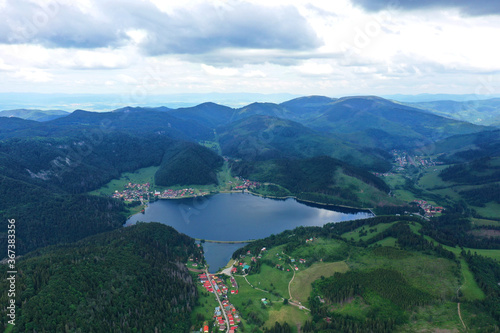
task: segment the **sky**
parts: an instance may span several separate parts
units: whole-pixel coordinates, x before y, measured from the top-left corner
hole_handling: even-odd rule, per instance
[[[489,0],[344,0],[327,1],[273,0],[232,1],[98,0],[0,0],[0,92],[71,93],[149,95],[188,93],[222,93],[245,92],[249,93],[339,96],[437,93],[472,94],[500,94],[500,52],[498,46],[500,34],[500,2]]]

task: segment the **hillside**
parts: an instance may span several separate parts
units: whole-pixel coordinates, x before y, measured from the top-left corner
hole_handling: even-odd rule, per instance
[[[283,107],[296,119],[311,119],[316,117],[322,114],[329,105],[337,100],[336,98],[331,98],[323,96],[306,96],[293,99],[282,103],[279,105]]]
[[[16,295],[17,317],[12,332],[43,331],[48,332],[71,331],[100,332],[135,332],[140,331],[185,332],[189,330],[191,325],[189,315],[196,304],[198,295],[192,279],[184,264],[190,256],[199,257],[200,253],[193,239],[178,233],[173,228],[157,223],[148,223],[129,227],[87,238],[77,243],[49,247],[29,254],[17,260]],[[8,290],[6,266],[1,266],[2,281],[0,282],[2,290]],[[1,323],[4,328],[8,319],[3,306]],[[7,293],[2,293],[0,300],[7,304]]]
[[[213,128],[217,127],[217,126],[229,123],[233,118],[235,114],[235,109],[225,106],[214,103],[207,102],[193,107],[185,108],[179,108],[171,111],[168,113],[180,119],[196,121],[208,127]]]
[[[500,289],[496,282],[500,277],[500,263],[490,258],[474,254],[475,249],[445,246],[428,237],[428,232],[434,230],[440,221],[427,221],[414,217],[382,216],[368,219],[328,224],[322,227],[301,227],[251,243],[233,253],[236,268],[242,262],[248,265],[249,275],[244,279],[237,277],[238,283],[243,285],[247,293],[258,293],[272,300],[280,297],[287,300],[286,305],[276,302],[264,307],[246,301],[246,294],[230,295],[230,301],[244,309],[245,321],[245,328],[264,327],[268,329],[275,326],[273,320],[277,311],[281,313],[279,324],[292,327],[300,326],[302,332],[357,332],[362,331],[389,332],[435,331],[439,330],[462,331],[465,325],[471,332],[494,331],[500,326],[500,309],[496,301],[500,294]],[[461,230],[450,230],[447,235],[460,239]],[[487,254],[500,258],[500,249]],[[260,285],[253,289],[248,288],[246,280],[250,286]],[[258,254],[258,260],[249,259]],[[300,311],[299,304],[307,308]]]
[[[478,132],[487,128],[438,116],[404,105],[395,103],[378,97],[345,97],[335,101],[329,105],[320,116],[306,121],[305,125],[317,130],[329,133],[334,133],[353,142],[367,146],[377,147],[385,149],[406,149],[420,146],[457,134],[462,134]]]
[[[269,116],[253,116],[218,128],[219,140],[223,155],[239,158],[250,161],[283,158],[306,158],[324,155],[331,156],[358,166],[380,171],[386,171],[389,167],[389,163],[385,160],[385,156],[375,149],[368,149],[345,143],[340,140],[323,135],[296,122]]]
[[[5,215],[23,222],[19,227],[20,232],[17,245],[19,254],[47,245],[75,241],[87,236],[121,227],[125,222],[127,210],[122,202],[109,198],[89,196],[83,194],[101,187],[124,172],[131,172],[141,168],[159,166],[157,181],[162,184],[172,183],[186,185],[217,182],[215,171],[222,163],[222,158],[209,149],[191,142],[180,142],[158,134],[147,134],[136,136],[118,132],[106,133],[99,137],[89,137],[82,133],[75,132],[72,137],[38,138],[14,138],[0,141],[0,180],[2,184],[0,196],[0,211]],[[8,225],[2,222],[1,236],[6,234]],[[7,238],[1,237],[0,244],[6,245]]]
[[[167,148],[163,157],[162,163],[155,175],[155,183],[160,186],[183,185],[200,185],[217,184],[217,170],[223,166],[223,158],[209,149],[193,143],[179,142]]]
[[[474,124],[500,127],[500,98],[492,98],[494,99],[461,101],[443,100],[438,100],[426,102],[414,103],[407,103],[408,105],[429,111],[435,114],[446,117],[458,120],[469,122]]]
[[[280,197],[291,195],[304,200],[341,205],[356,207],[370,207],[397,204],[387,194],[389,190],[388,186],[380,179],[370,173],[343,162],[329,157],[324,156],[306,159],[294,160],[274,160],[258,162],[234,162],[231,167],[235,175],[265,183],[267,182],[273,184],[259,189],[263,194]]]
[[[32,120],[41,122],[55,119],[66,116],[70,113],[65,111],[59,110],[49,110],[27,109],[16,109],[14,110],[8,110],[0,111],[0,117],[15,117],[28,120]]]
[[[126,210],[122,203],[108,198],[62,193],[51,190],[22,181],[16,180],[0,174],[0,211],[5,218],[14,219],[18,222],[16,226],[17,233],[16,240],[16,254],[21,255],[38,248],[50,245],[76,241],[88,236],[120,228],[126,221]],[[7,223],[2,223],[0,231],[0,245],[7,249]],[[6,251],[2,254],[1,259],[8,255]]]
[[[163,111],[123,112],[90,112],[81,110],[77,110],[68,115],[53,120],[42,122],[38,122],[13,118],[0,117],[0,139],[15,137],[21,137],[25,138],[38,136],[49,137],[72,137],[74,134],[85,133],[89,136],[97,137],[110,132],[119,131],[137,135],[150,134],[154,133],[164,135],[171,138],[187,140],[204,140],[213,138],[213,131],[197,122],[180,119],[174,117]]]

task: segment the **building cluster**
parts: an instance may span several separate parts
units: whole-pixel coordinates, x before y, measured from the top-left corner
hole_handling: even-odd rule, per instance
[[[424,210],[425,214],[425,216],[431,217],[438,213],[440,214],[445,209],[442,207],[438,206],[434,206],[430,204],[426,201],[422,200],[414,200],[413,202],[417,203],[420,208]]]
[[[137,201],[149,200],[149,197],[153,195],[153,192],[150,191],[150,183],[139,184],[131,183],[125,184],[125,189],[121,192],[117,190],[111,197],[121,199],[128,202]]]
[[[194,188],[189,188],[177,190],[168,189],[162,192],[158,191],[152,191],[150,183],[141,184],[127,183],[123,191],[116,190],[112,196],[113,198],[122,199],[127,202],[138,201],[148,201],[154,198],[167,199],[202,196],[210,194],[207,192],[195,192]]]
[[[258,182],[242,179],[240,180],[244,183],[242,185],[234,186],[233,189],[236,190],[240,190],[253,189],[260,186],[261,184]],[[239,179],[240,178],[236,177],[237,178]]]
[[[229,332],[236,332],[238,325],[241,321],[241,318],[234,305],[227,300],[228,288],[220,277],[216,275],[208,275],[204,273],[198,275],[200,282],[207,291],[211,293],[216,293],[220,296],[222,308],[220,305],[214,308],[214,326],[217,326],[220,331],[226,331],[228,323],[229,325]],[[230,290],[231,294],[236,294],[238,293],[236,281],[231,277],[231,282],[234,289]],[[225,319],[227,315],[227,323]]]
[[[201,196],[210,194],[207,192],[201,192],[197,194],[196,194],[194,189],[192,188],[186,188],[188,189],[184,189],[176,190],[168,189],[162,192],[156,191],[154,194],[160,198],[163,199],[182,198],[184,197]]]
[[[444,163],[442,162],[438,162],[433,160],[429,157],[420,156],[416,156],[413,158],[408,155],[405,151],[392,150],[391,153],[393,154],[396,163],[399,167],[399,169],[406,167],[409,163],[415,166],[421,166],[425,168],[435,166]],[[385,173],[381,175],[386,175]]]

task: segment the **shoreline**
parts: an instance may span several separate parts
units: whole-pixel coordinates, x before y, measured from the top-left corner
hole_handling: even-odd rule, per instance
[[[231,241],[213,240],[209,240],[197,238],[193,238],[197,241],[200,241],[201,243],[202,239],[205,243],[211,243],[230,244],[239,244],[250,243],[256,241],[255,239],[247,240],[237,240]]]
[[[303,202],[315,204],[317,205],[328,206],[343,208],[362,211],[368,211],[375,216],[377,215],[371,210],[374,208],[362,208],[343,205],[339,204],[335,204],[318,202],[313,201],[304,199],[297,198],[296,196],[288,196],[280,197],[263,195],[255,192],[248,191],[244,193],[247,193],[264,198],[279,199],[283,200],[285,199],[292,198],[296,200],[298,202]]]
[[[260,197],[281,200],[285,200],[291,198],[295,200],[300,203],[308,203],[322,206],[337,207],[341,209],[348,209],[362,211],[371,213],[374,217],[377,216],[373,211],[372,208],[362,208],[344,205],[319,202],[303,199],[298,198],[295,196],[285,196],[281,197],[264,195],[254,192],[247,190],[240,190],[236,191],[219,191],[215,193],[210,193],[205,195],[189,196],[169,198],[158,198],[158,200],[169,200],[188,199],[193,198],[204,197],[222,193],[230,194],[233,193],[245,193]],[[133,216],[142,212],[138,212],[127,217],[127,220]],[[149,205],[144,205],[144,210],[147,206]]]

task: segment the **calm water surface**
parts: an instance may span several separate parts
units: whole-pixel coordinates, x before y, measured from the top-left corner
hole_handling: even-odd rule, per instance
[[[336,211],[331,208],[301,204],[294,199],[278,200],[260,197],[249,194],[234,193],[230,194],[219,194],[208,197],[167,200],[160,200],[149,205],[146,209],[144,214],[136,214],[127,221],[127,225],[132,225],[138,221],[151,222],[160,222],[172,226],[177,230],[194,238],[210,240],[246,240],[263,238],[290,229],[300,226],[321,226],[329,222],[336,222],[369,217],[370,213],[351,210]],[[204,246],[206,259],[210,266],[211,272],[226,264],[233,252],[245,244],[222,244],[206,243]]]

